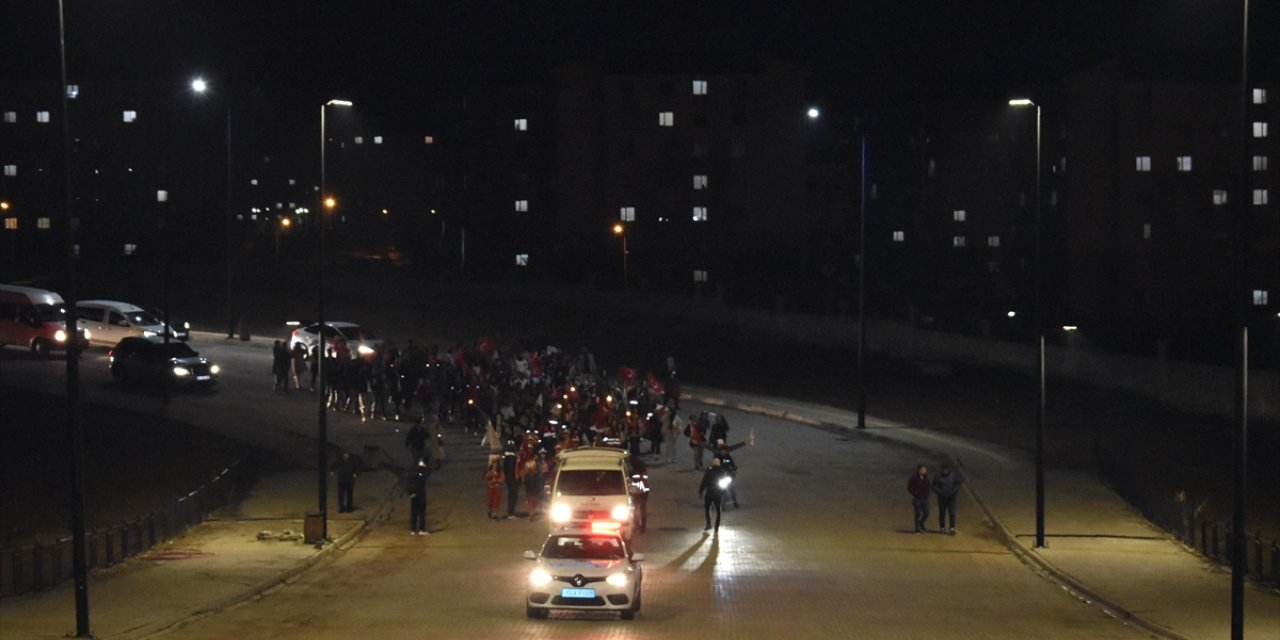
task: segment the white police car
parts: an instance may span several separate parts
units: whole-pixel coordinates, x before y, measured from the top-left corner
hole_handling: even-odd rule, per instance
[[[635,553],[616,529],[604,531],[563,531],[549,534],[540,553],[526,551],[523,557],[536,563],[526,578],[526,613],[529,618],[545,618],[551,609],[587,611],[618,611],[624,620],[632,620],[640,609],[643,572],[640,563],[644,558],[643,553]]]

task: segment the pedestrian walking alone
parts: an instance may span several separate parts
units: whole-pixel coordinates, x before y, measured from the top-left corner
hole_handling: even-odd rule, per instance
[[[923,464],[918,466],[916,472],[907,483],[907,491],[911,496],[914,515],[914,532],[918,534],[927,532],[926,523],[929,516],[929,505],[930,483],[928,477],[928,468]]]
[[[336,461],[330,474],[335,476],[337,484],[338,506],[339,513],[347,513],[355,510],[354,501],[354,484],[360,468],[359,461],[349,453],[344,451],[341,455],[340,460]]]
[[[412,535],[429,535],[426,523],[426,512],[427,506],[426,483],[430,471],[425,461],[420,461],[412,471],[408,483],[408,494],[411,500],[410,530]]]
[[[932,480],[932,487],[935,494],[938,507],[939,529],[953,535],[955,534],[956,518],[956,499],[964,480],[954,473],[948,465],[941,465],[940,474]]]

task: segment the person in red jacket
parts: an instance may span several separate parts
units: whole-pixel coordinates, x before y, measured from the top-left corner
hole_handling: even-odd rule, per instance
[[[928,471],[926,466],[922,464],[917,467],[916,474],[907,482],[907,490],[911,496],[914,513],[914,533],[919,534],[927,531],[925,524],[929,515],[930,482],[928,478]]]
[[[489,455],[489,464],[485,472],[486,496],[490,519],[499,519],[498,511],[501,499],[503,485],[506,479],[502,466],[502,457],[498,455]]]

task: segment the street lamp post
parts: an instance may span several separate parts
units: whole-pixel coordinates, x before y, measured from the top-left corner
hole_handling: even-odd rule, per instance
[[[1043,275],[1041,197],[1041,106],[1028,99],[1009,100],[1010,107],[1035,106],[1036,117],[1034,207],[1034,253],[1035,265],[1034,288],[1034,324],[1036,336],[1037,364],[1037,401],[1035,443],[1035,548],[1045,548],[1044,519],[1044,440],[1046,401],[1045,337],[1043,315]]]
[[[319,263],[317,269],[317,327],[319,347],[317,357],[319,388],[317,395],[318,426],[318,509],[320,520],[320,540],[327,540],[327,421],[325,371],[324,363],[325,347],[324,275],[326,260],[326,237],[327,215],[336,205],[336,200],[327,194],[326,173],[326,113],[329,106],[351,107],[352,103],[345,100],[332,99],[320,106],[320,172],[319,241]]]
[[[1232,541],[1231,539],[1231,639],[1238,640],[1244,638],[1244,579],[1248,569],[1246,550],[1247,441],[1249,421],[1248,397],[1249,285],[1249,244],[1248,173],[1250,168],[1248,115],[1249,93],[1248,81],[1249,73],[1249,1],[1243,0],[1242,17],[1240,88],[1238,119],[1239,152],[1240,157],[1237,169],[1237,195],[1235,199],[1235,283],[1229,288],[1237,299],[1235,303],[1237,343],[1235,405],[1235,418],[1237,425],[1234,449]]]
[[[234,251],[234,225],[232,195],[233,191],[232,164],[232,117],[230,105],[227,101],[225,118],[226,158],[225,194],[224,198],[226,233],[226,249],[225,298],[228,333],[227,339],[235,338],[236,319],[233,290]],[[189,85],[195,94],[204,95],[209,91],[209,83],[202,78],[194,78]]]
[[[866,186],[867,138],[865,132],[861,135],[860,154],[860,179],[858,275],[858,324],[859,330],[857,352],[857,376],[858,402],[857,429],[866,429],[866,392],[864,362],[866,339],[865,289],[866,285],[866,213],[867,191]]]
[[[91,638],[88,592],[87,539],[85,531],[84,502],[84,434],[80,411],[79,361],[76,275],[77,249],[75,239],[75,231],[78,223],[73,210],[71,146],[65,37],[65,13],[63,0],[58,0],[59,57],[61,89],[62,134],[65,246],[67,282],[64,292],[64,329],[73,336],[66,350],[66,372],[68,428],[71,444],[71,462],[72,567],[73,571],[76,626],[76,637]]]
[[[624,292],[628,289],[628,271],[629,253],[627,243],[627,229],[623,223],[619,222],[613,225],[612,230],[615,235],[620,237],[622,242],[623,278],[622,283]]]

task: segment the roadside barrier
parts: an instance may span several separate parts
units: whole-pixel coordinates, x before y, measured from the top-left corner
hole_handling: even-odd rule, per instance
[[[111,567],[181,534],[191,527],[201,523],[213,512],[230,503],[251,478],[252,465],[247,457],[235,461],[208,482],[160,511],[153,511],[107,528],[94,528],[86,532],[86,565],[89,570]],[[73,577],[73,537],[67,536],[0,549],[0,599],[50,588]]]

